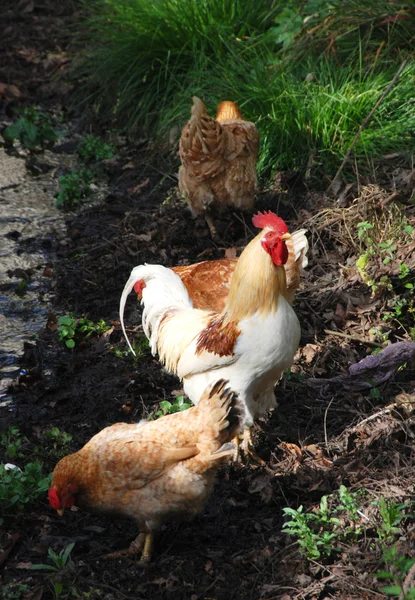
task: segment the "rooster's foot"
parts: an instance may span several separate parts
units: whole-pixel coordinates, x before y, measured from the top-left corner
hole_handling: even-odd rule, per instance
[[[259,466],[263,467],[268,471],[274,474],[274,473],[263,459],[258,456],[253,449],[252,430],[246,428],[240,437],[242,441],[238,438],[237,448],[235,457],[235,461],[241,462],[241,453],[245,459],[245,463],[252,462]]]

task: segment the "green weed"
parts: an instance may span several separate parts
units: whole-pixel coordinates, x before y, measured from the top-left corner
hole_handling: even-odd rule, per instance
[[[58,138],[58,134],[51,125],[48,115],[40,111],[37,111],[33,105],[19,111],[20,115],[19,119],[14,123],[3,130],[2,135],[6,142],[13,144],[15,140],[19,140],[22,145],[26,148],[32,150],[53,144]]]
[[[135,337],[131,342],[135,355],[131,351],[128,347],[125,351],[115,348],[114,351],[115,355],[119,357],[128,357],[132,358],[133,362],[139,361],[144,355],[149,353],[149,343],[147,337],[143,334]]]
[[[82,162],[86,164],[92,161],[100,161],[111,158],[116,153],[113,144],[106,142],[100,138],[90,134],[84,136],[77,149],[78,156]]]
[[[412,585],[410,589],[405,589],[405,579],[411,568],[415,563],[415,558],[399,555],[397,547],[393,546],[393,548],[385,549],[383,559],[387,569],[376,573],[375,576],[379,579],[387,580],[390,584],[379,589],[389,597],[396,597],[400,600],[415,600],[415,589]]]
[[[42,465],[38,460],[25,465],[24,469],[14,468],[0,464],[0,505],[2,514],[13,514],[21,511],[26,504],[33,502],[47,491],[50,485],[51,475],[45,476],[42,471]]]
[[[80,598],[79,592],[73,582],[75,573],[75,566],[70,556],[75,544],[71,543],[57,554],[51,547],[48,551],[48,558],[52,561],[53,565],[32,565],[31,570],[42,570],[50,573],[48,577],[55,599]]]
[[[59,427],[54,427],[43,432],[43,437],[47,445],[49,446],[55,457],[60,458],[64,456],[69,453],[70,447],[70,443],[72,439],[72,435],[64,431],[60,431]]]
[[[380,498],[378,503],[379,513],[379,524],[377,528],[378,538],[384,543],[390,542],[396,535],[401,533],[401,529],[399,526],[404,520],[415,516],[406,513],[406,510],[414,504],[408,501],[404,503],[395,503],[391,500],[387,501],[383,498]]]
[[[21,458],[25,455],[21,451],[21,447],[27,442],[27,438],[22,434],[17,426],[9,426],[7,432],[0,434],[0,444],[3,448],[6,456],[11,460],[17,458]]]
[[[382,498],[374,503],[378,510],[375,522],[365,516],[362,510],[364,491],[353,493],[342,485],[337,492],[327,496],[323,496],[319,505],[313,511],[304,512],[302,505],[298,509],[284,508],[283,513],[291,519],[284,523],[283,530],[287,533],[296,537],[303,556],[309,560],[317,560],[324,556],[329,558],[332,553],[338,551],[338,545],[351,540],[356,541],[369,529],[376,529],[377,539],[381,545],[391,542],[397,535],[401,534],[400,523],[413,515],[408,514],[408,508],[414,506],[412,502],[399,503],[387,502]]]
[[[155,417],[161,417],[170,414],[186,410],[192,406],[190,403],[186,403],[183,396],[177,396],[173,403],[167,400],[159,402],[160,410],[156,411]]]
[[[334,546],[334,542],[338,537],[336,532],[319,527],[320,517],[319,511],[315,513],[309,513],[303,512],[303,506],[300,506],[297,510],[287,507],[283,509],[284,514],[291,519],[282,525],[285,533],[295,536],[304,556],[309,560],[316,560],[320,559],[322,555],[331,556],[332,552],[337,550]],[[334,517],[330,518],[326,516],[323,520],[325,525],[330,527],[339,525],[339,521]],[[326,502],[327,498],[323,496],[322,503]]]
[[[0,600],[23,600],[29,594],[30,590],[29,586],[15,582],[16,583],[9,583],[1,586],[0,591]]]
[[[102,319],[95,323],[85,317],[75,318],[73,314],[69,314],[58,318],[58,340],[65,343],[68,348],[73,349],[75,346],[77,341],[81,342],[86,340],[92,336],[100,336],[108,330],[109,328],[103,319]]]
[[[66,175],[62,175],[59,179],[59,190],[56,196],[55,204],[57,208],[67,211],[73,210],[79,206],[85,199],[91,196],[92,192],[91,185],[94,179],[93,173],[87,169],[83,168],[78,171],[72,171]]]

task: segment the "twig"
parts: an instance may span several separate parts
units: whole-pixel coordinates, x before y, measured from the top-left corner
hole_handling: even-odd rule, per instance
[[[373,420],[377,418],[378,417],[391,413],[394,407],[398,406],[395,402],[394,404],[368,417],[361,421],[355,426],[353,427],[351,431],[355,431],[364,424]]]
[[[395,85],[401,73],[405,67],[409,60],[408,56],[402,63],[392,80],[386,89],[379,98],[370,112],[366,117],[360,126],[345,156],[343,161],[338,170],[334,178],[328,188],[326,193],[328,194],[332,191],[344,168],[350,157],[352,151],[362,132],[385,97]]]
[[[325,411],[324,418],[324,432],[326,448],[327,452],[329,453],[328,445],[327,426],[327,415],[331,405],[334,399],[334,396],[333,396],[330,401]]]
[[[354,341],[369,345],[372,345],[376,347],[383,348],[383,345],[379,343],[373,341],[367,340],[358,336],[353,336],[342,332],[326,329],[325,328],[324,332],[330,335],[333,335]]]

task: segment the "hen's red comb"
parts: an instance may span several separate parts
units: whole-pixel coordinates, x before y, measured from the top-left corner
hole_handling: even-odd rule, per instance
[[[253,225],[259,229],[263,229],[268,226],[276,229],[279,233],[284,234],[288,232],[288,228],[284,220],[271,211],[264,211],[264,213],[258,212],[258,214],[253,216],[252,221]]]
[[[49,503],[53,509],[57,509],[60,508],[61,504],[58,494],[56,489],[52,488],[50,488],[48,494]]]

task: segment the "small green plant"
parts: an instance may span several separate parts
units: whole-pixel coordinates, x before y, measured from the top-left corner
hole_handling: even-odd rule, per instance
[[[33,105],[20,111],[20,117],[15,123],[5,128],[2,134],[5,141],[12,144],[17,138],[23,146],[30,150],[34,150],[39,147],[43,147],[52,144],[58,139],[58,135],[51,125],[48,115],[40,111],[37,111]]]
[[[184,396],[177,396],[174,402],[172,403],[166,400],[159,403],[160,409],[155,413],[155,417],[160,417],[165,415],[184,411],[191,407],[191,404],[184,402]]]
[[[25,596],[30,592],[30,588],[26,585],[22,584],[15,582],[17,583],[9,583],[1,586],[0,591],[0,600],[24,600]]]
[[[48,445],[50,445],[55,456],[60,458],[69,453],[69,449],[70,443],[72,439],[72,435],[64,431],[60,431],[58,427],[54,427],[50,429],[43,432],[43,436]]]
[[[410,589],[405,589],[405,579],[411,568],[415,563],[415,558],[399,555],[397,547],[394,546],[388,549],[385,549],[383,559],[386,565],[389,570],[385,570],[375,573],[376,578],[389,581],[390,585],[385,586],[380,588],[380,591],[390,597],[396,597],[400,600],[415,600],[415,587],[412,586]]]
[[[92,161],[100,161],[108,159],[114,155],[115,151],[113,144],[106,142],[100,138],[87,133],[78,146],[77,152],[81,161],[86,164]]]
[[[339,520],[334,517],[328,517],[327,510],[327,497],[322,497],[323,509],[323,513],[318,509],[316,513],[311,512],[309,513],[303,512],[303,506],[300,506],[297,510],[287,507],[283,509],[284,514],[292,519],[284,523],[283,528],[285,532],[298,538],[297,541],[301,548],[303,555],[309,560],[316,560],[320,559],[322,555],[331,556],[332,552],[337,550],[333,544],[334,540],[338,538],[337,532],[324,530],[324,525],[339,525]],[[317,527],[318,531],[314,531]]]
[[[39,496],[44,494],[49,488],[51,479],[51,475],[45,476],[42,471],[42,464],[38,461],[26,464],[23,470],[13,466],[0,464],[0,505],[2,514],[20,512],[27,503],[35,501]]]
[[[380,520],[380,523],[377,528],[377,532],[380,540],[383,542],[390,542],[396,534],[401,534],[401,529],[399,526],[402,521],[413,516],[413,515],[406,514],[405,510],[412,506],[412,503],[408,501],[404,503],[395,503],[392,501],[387,501],[383,498],[380,498],[378,504]]]
[[[75,339],[74,339],[76,331],[76,320],[71,316],[64,316],[58,318],[58,338],[60,342],[64,342],[67,347],[71,349],[75,348]]]
[[[139,361],[143,356],[149,352],[149,343],[147,338],[143,333],[132,340],[131,344],[135,354],[135,356],[128,347],[126,350],[121,350],[117,348],[114,348],[114,352],[117,357],[128,357],[132,358],[134,362]]]
[[[88,198],[92,193],[91,185],[94,179],[93,173],[89,169],[83,168],[78,171],[72,171],[66,175],[62,175],[59,179],[59,191],[56,196],[55,204],[57,208],[69,211],[74,209],[80,205],[84,199]]]
[[[53,565],[32,565],[32,570],[42,570],[50,573],[48,578],[53,592],[56,599],[72,598],[79,598],[79,592],[73,582],[75,570],[75,566],[70,556],[75,544],[71,543],[57,554],[51,547],[48,551],[48,558],[52,561]]]
[[[338,551],[334,544],[350,537],[354,539],[361,534],[359,507],[358,498],[359,494],[351,492],[342,484],[337,493],[321,498],[320,505],[310,512],[304,512],[302,505],[298,509],[284,508],[283,512],[292,519],[282,525],[285,532],[296,537],[303,555],[309,560],[316,560],[324,556],[329,557],[333,552]]]
[[[7,432],[0,435],[0,444],[4,449],[5,455],[10,459],[21,458],[25,455],[21,451],[21,447],[26,441],[27,443],[27,438],[21,433],[18,427],[14,426],[9,426]]]
[[[110,328],[102,318],[96,323],[84,317],[78,318],[77,329],[84,339],[88,339],[90,337],[94,335],[99,336],[106,332]]]
[[[71,314],[69,314],[58,318],[58,338],[60,342],[64,342],[67,347],[72,349],[76,346],[76,340],[83,341],[95,335],[99,336],[109,329],[108,326],[102,318],[96,323],[84,317],[77,319]]]

